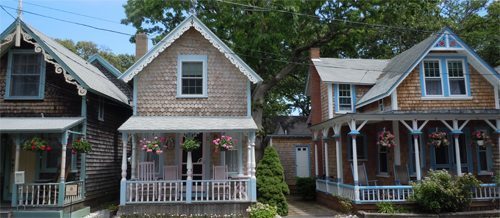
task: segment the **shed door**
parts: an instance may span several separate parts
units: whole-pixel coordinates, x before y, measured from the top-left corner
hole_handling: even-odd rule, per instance
[[[310,175],[309,151],[309,147],[307,146],[296,146],[296,172],[296,176],[299,177],[309,177]]]

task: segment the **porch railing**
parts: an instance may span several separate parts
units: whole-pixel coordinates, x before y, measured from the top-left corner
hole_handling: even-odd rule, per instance
[[[28,184],[17,185],[17,197],[19,206],[57,206],[58,201],[59,187],[60,183],[26,183]]]
[[[403,202],[408,200],[413,193],[413,189],[412,186],[404,185],[398,186],[359,186],[359,203],[371,203],[384,201],[395,202]],[[346,198],[356,202],[355,193],[355,188],[353,185],[343,184],[331,181],[321,180],[316,180],[316,189],[319,191]],[[497,187],[496,184],[480,184],[480,187],[474,189],[471,198],[474,200],[481,200],[500,199],[500,187]]]
[[[77,185],[77,190],[76,195],[69,196],[65,196],[64,199],[64,205],[69,204],[80,201],[84,199],[83,189],[84,185],[84,181],[70,181],[72,182],[66,182],[65,184],[67,189],[68,184],[69,185]]]
[[[136,181],[130,180],[126,182],[126,204],[143,203],[168,203],[191,202],[232,202],[241,201],[243,202],[250,201],[249,186],[249,179],[243,179],[241,180],[195,180],[189,181],[185,180],[171,181],[162,180],[156,181]]]

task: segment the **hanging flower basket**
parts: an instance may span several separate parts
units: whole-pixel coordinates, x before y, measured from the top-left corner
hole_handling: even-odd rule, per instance
[[[481,130],[477,130],[473,132],[472,135],[473,140],[475,140],[477,145],[480,146],[484,146],[489,143],[489,137],[487,133]]]
[[[186,138],[186,139],[182,145],[182,149],[188,152],[190,152],[198,149],[200,146],[199,142],[192,138]]]
[[[447,134],[444,132],[437,131],[432,133],[428,135],[430,142],[428,142],[436,147],[444,146],[448,146],[449,144],[449,142],[447,138]]]
[[[48,145],[48,143],[44,140],[38,137],[32,137],[34,138],[29,139],[24,142],[22,146],[23,150],[30,151],[51,151],[52,149],[52,147]]]
[[[213,140],[213,144],[215,144],[218,150],[222,151],[233,150],[234,150],[234,144],[233,140],[231,136],[225,136],[223,135],[219,138],[217,138]]]
[[[87,153],[91,151],[92,149],[92,145],[86,140],[81,138],[79,139],[78,139],[71,144],[72,153],[74,154],[77,153]]]
[[[378,135],[378,139],[377,144],[378,145],[390,148],[391,147],[395,147],[396,145],[395,141],[395,137],[390,131],[386,131],[384,130]]]
[[[155,136],[154,138],[150,140],[145,138],[139,141],[142,150],[143,150],[147,152],[159,154],[163,153],[163,151],[161,148],[161,141],[164,140],[163,136],[160,140],[160,138]]]

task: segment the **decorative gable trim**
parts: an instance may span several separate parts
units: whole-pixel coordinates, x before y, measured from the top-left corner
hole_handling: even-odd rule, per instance
[[[86,61],[90,63],[96,61],[99,63],[110,72],[115,76],[118,78],[123,74],[120,71],[109,62],[100,55],[98,54],[94,54]]]
[[[197,18],[194,16],[190,16],[166,36],[152,49],[142,57],[123,74],[119,79],[128,82],[139,73],[157,57],[161,53],[167,48],[169,47],[188,30],[192,27],[202,34],[202,36],[206,39],[216,48],[233,64],[254,84],[261,82],[262,78],[257,74],[242,60],[225,44]]]

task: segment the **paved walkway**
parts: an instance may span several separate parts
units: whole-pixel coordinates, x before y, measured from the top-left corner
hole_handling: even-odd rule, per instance
[[[289,212],[287,217],[293,218],[306,217],[334,217],[337,215],[341,215],[341,214],[335,211],[317,203],[316,201],[301,201],[300,198],[293,196],[289,196],[287,199]]]

